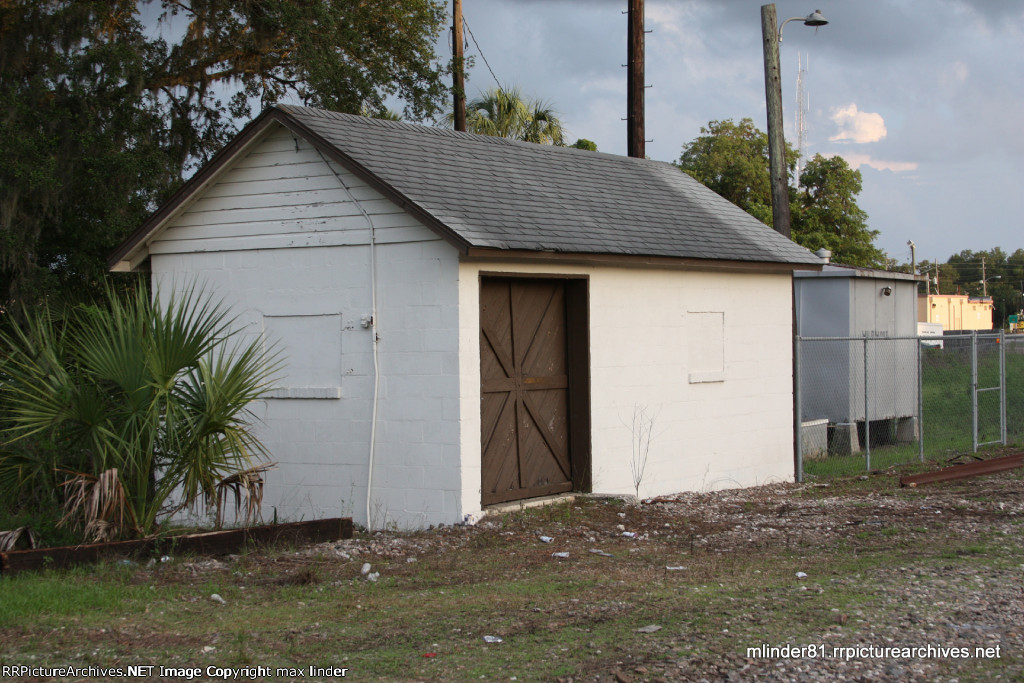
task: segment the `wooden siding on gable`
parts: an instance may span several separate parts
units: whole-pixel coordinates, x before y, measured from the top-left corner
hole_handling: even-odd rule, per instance
[[[149,249],[154,254],[320,246],[364,245],[369,243],[369,227],[364,210],[373,222],[377,243],[432,241],[441,239],[417,220],[357,177],[332,162],[328,163],[310,144],[283,129],[271,133],[250,153],[240,160],[169,224]]]

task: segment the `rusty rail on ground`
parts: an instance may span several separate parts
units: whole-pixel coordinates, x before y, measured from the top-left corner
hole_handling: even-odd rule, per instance
[[[901,477],[900,486],[908,486],[912,487],[923,484],[962,479],[1005,471],[1024,466],[1024,452],[1017,454],[984,460],[945,468],[937,471]]]

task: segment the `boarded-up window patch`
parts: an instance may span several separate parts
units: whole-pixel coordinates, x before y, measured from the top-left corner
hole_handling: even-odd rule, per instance
[[[686,317],[686,327],[688,342],[688,361],[689,383],[721,382],[725,381],[725,367],[724,312],[687,312]]]
[[[266,337],[280,349],[284,365],[275,390],[269,394],[271,398],[341,399],[341,332],[342,320],[340,314],[315,315],[264,316],[264,326]]]

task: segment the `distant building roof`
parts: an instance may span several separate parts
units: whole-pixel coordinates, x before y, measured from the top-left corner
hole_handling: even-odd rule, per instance
[[[288,105],[278,105],[264,111],[111,256],[111,267],[138,260],[139,251],[181,205],[273,122],[283,124],[419,218],[465,252],[474,249],[506,251],[622,255],[781,264],[791,267],[816,267],[824,263],[819,257],[784,237],[668,163],[530,143]]]
[[[977,295],[964,293],[965,294],[928,294],[920,293],[918,298],[941,299],[960,299],[980,303],[992,303],[994,299],[990,296]]]
[[[837,264],[828,264],[823,266],[820,272],[809,272],[805,271],[795,273],[796,277],[843,278],[866,278],[923,282],[927,282],[929,278],[925,275],[904,273],[900,272]]]

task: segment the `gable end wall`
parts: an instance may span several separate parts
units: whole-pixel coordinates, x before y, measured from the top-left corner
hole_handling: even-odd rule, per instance
[[[373,332],[364,325],[372,313],[370,218],[375,226],[376,287],[379,378],[373,484],[368,516],[374,527],[420,527],[461,517],[459,458],[457,256],[454,249],[383,196],[335,164],[328,165],[309,144],[280,127],[276,127],[173,220],[150,246],[154,281],[161,297],[194,281],[228,303],[247,335],[265,334],[280,344],[288,365],[273,397],[255,406],[261,436],[278,468],[265,474],[264,516],[287,520],[351,515],[358,524],[367,524],[367,481],[374,389]]]

